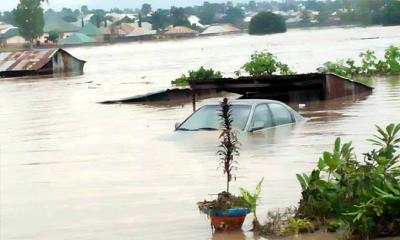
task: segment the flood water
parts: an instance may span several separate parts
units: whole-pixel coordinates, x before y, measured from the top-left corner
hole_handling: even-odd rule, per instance
[[[87,61],[84,75],[74,77],[0,80],[0,239],[179,239],[254,239],[250,231],[252,217],[247,218],[242,233],[212,235],[209,225],[209,220],[198,212],[195,203],[224,189],[224,177],[221,170],[217,170],[217,132],[173,132],[174,123],[184,120],[191,112],[191,103],[180,106],[102,105],[95,102],[135,95],[170,87],[170,81],[188,70],[202,66],[211,67],[231,76],[247,59],[254,50],[268,49],[298,72],[311,72],[325,61],[357,56],[360,51],[371,49],[382,55],[384,49],[391,44],[400,45],[400,27],[372,27],[348,29],[340,28],[305,30],[291,30],[287,33],[267,36],[234,35],[171,41],[118,44],[107,46],[74,48],[68,49],[75,56]],[[231,188],[237,194],[239,186],[253,189],[259,179],[265,178],[258,213],[263,218],[268,210],[296,205],[300,196],[300,189],[295,173],[312,171],[322,151],[331,149],[335,138],[340,135],[345,140],[352,140],[358,153],[365,152],[371,146],[364,140],[374,134],[374,124],[383,125],[393,122],[400,122],[400,76],[387,78],[374,78],[370,82],[374,88],[373,94],[364,99],[340,100],[308,105],[299,112],[311,118],[307,123],[240,135],[241,147],[240,165]],[[321,239],[326,237],[314,235],[307,239]]]

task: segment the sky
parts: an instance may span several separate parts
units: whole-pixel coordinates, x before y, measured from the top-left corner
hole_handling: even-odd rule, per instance
[[[165,0],[49,0],[49,4],[45,4],[45,8],[52,8],[56,10],[60,10],[61,8],[66,7],[75,9],[79,9],[83,5],[87,5],[90,9],[95,8],[109,9],[117,7],[118,8],[140,8],[143,3],[148,3],[152,5],[153,9],[162,8],[168,8],[171,6],[186,6],[201,5],[206,0],[173,0],[169,1]],[[13,9],[18,4],[19,0],[0,0],[2,2],[0,5],[0,11],[9,11]],[[227,2],[229,0],[208,0],[208,2],[219,3]],[[232,2],[248,2],[243,0],[235,0]]]

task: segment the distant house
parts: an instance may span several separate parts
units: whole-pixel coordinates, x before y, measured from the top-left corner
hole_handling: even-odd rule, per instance
[[[220,24],[216,25],[212,25],[206,28],[206,29],[200,34],[204,36],[217,35],[229,34],[236,33],[240,33],[241,31],[241,29],[237,27],[232,24]]]
[[[184,37],[193,37],[198,35],[199,33],[196,31],[188,27],[182,26],[174,26],[176,27],[169,28],[164,34],[165,36],[172,37],[177,37],[175,38]]]
[[[83,73],[83,69],[85,61],[76,58],[64,50],[62,49],[40,49],[40,50],[9,52],[0,52],[0,77],[4,78],[7,77],[15,77],[32,75],[55,74],[68,73],[79,74]]]
[[[59,45],[81,45],[85,44],[96,43],[96,39],[90,37],[82,33],[73,33],[73,34],[63,39],[58,42]]]
[[[133,23],[122,23],[117,26],[117,31],[118,35],[124,35],[128,34],[133,31],[136,27],[137,26]]]
[[[71,33],[78,32],[81,28],[71,23],[65,21],[60,17],[56,15],[52,14],[47,14],[49,15],[45,15],[45,19],[44,32],[47,33],[54,31],[62,33],[61,35],[70,35]]]
[[[136,28],[140,28],[139,27],[144,29],[148,31],[149,31],[153,30],[152,25],[151,23],[147,22],[143,22],[141,23],[141,27],[140,27],[138,22],[134,22],[136,23],[132,23],[132,26]]]
[[[157,32],[156,30],[149,30],[143,27],[137,27],[131,32],[125,35],[125,39],[126,38],[134,40],[146,40],[153,39]]]
[[[104,35],[105,35],[102,30],[98,28],[94,25],[91,23],[87,23],[87,24],[83,26],[79,32],[84,34],[90,37],[95,39],[98,42],[104,42]]]
[[[19,31],[18,28],[14,27],[9,27],[11,28],[0,30],[0,47],[22,47],[25,42],[26,44],[26,40],[22,37],[19,35]]]

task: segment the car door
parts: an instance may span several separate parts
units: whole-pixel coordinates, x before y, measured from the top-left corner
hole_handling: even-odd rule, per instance
[[[270,110],[267,104],[260,104],[255,107],[249,128],[249,131],[254,131],[266,128],[273,127],[274,125]]]
[[[279,103],[269,103],[268,105],[271,112],[274,125],[277,126],[283,125],[290,124],[294,122],[294,119],[291,112],[283,105]]]

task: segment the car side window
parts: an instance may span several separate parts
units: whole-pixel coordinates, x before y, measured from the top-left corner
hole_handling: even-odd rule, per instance
[[[272,113],[273,118],[276,126],[286,124],[293,123],[293,119],[291,114],[288,109],[284,106],[280,104],[276,103],[270,103],[269,106]]]
[[[253,116],[251,124],[250,130],[254,130],[266,128],[271,127],[273,126],[273,122],[271,116],[268,106],[266,104],[262,104],[257,106],[256,107]]]

